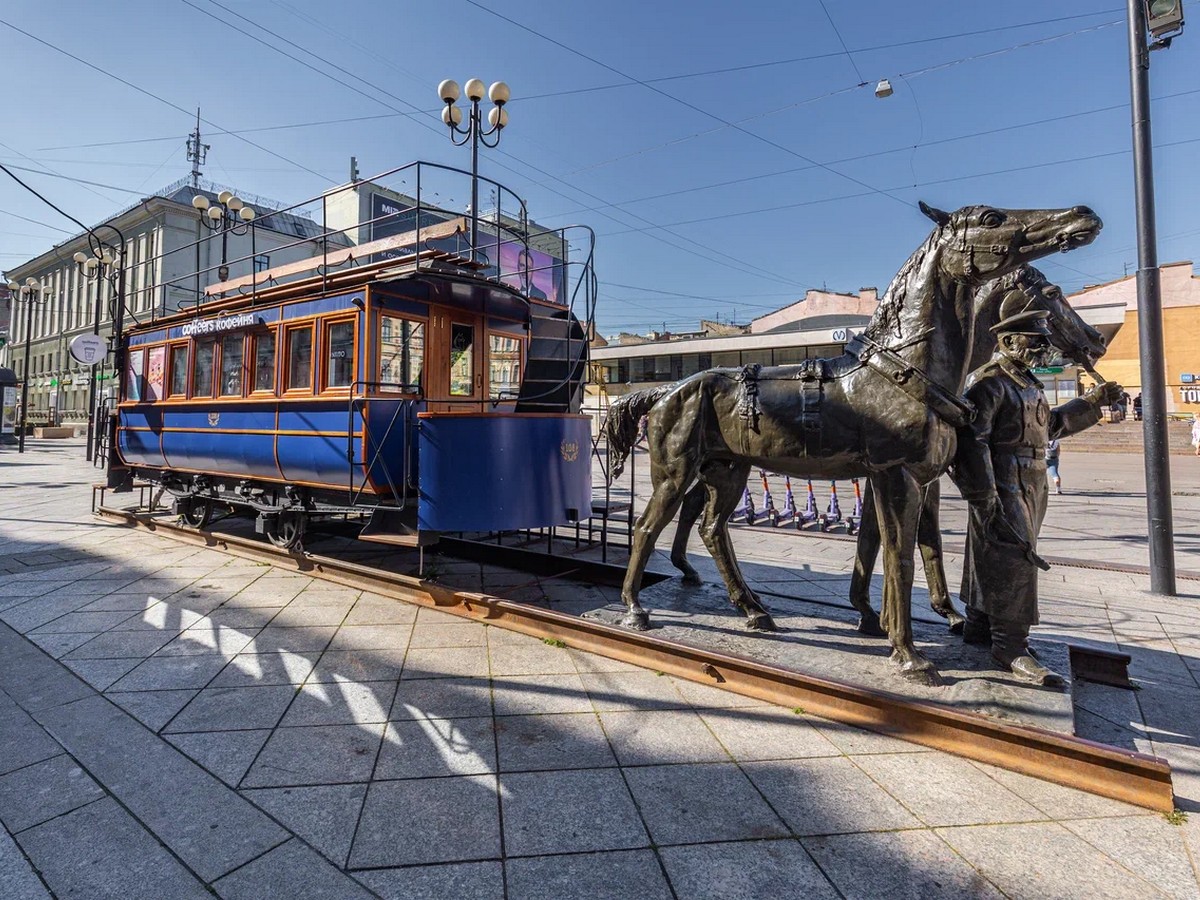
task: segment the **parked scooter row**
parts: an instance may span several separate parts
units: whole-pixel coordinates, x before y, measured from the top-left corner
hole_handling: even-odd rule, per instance
[[[859,479],[852,479],[855,499],[853,510],[849,515],[844,515],[839,501],[836,481],[830,481],[829,501],[823,510],[819,509],[812,479],[806,481],[806,499],[803,507],[798,506],[789,475],[780,476],[760,470],[761,492],[761,504],[757,505],[748,484],[743,494],[742,501],[731,517],[730,522],[752,525],[768,524],[773,527],[793,525],[799,530],[812,525],[819,531],[826,532],[842,526],[846,534],[853,535],[859,528],[862,518],[862,495]],[[783,478],[783,503],[777,508],[770,487],[769,478]]]

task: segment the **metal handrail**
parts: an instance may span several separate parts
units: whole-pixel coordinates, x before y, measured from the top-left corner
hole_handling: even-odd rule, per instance
[[[349,506],[357,506],[366,488],[371,472],[379,465],[393,498],[398,504],[399,509],[406,509],[411,478],[412,447],[410,438],[411,420],[410,412],[415,404],[424,401],[419,397],[389,398],[371,397],[361,392],[372,390],[395,390],[411,392],[411,386],[390,382],[371,382],[357,379],[351,384],[348,402],[347,457],[349,472]],[[386,461],[382,459],[383,449],[402,413],[404,418],[405,436],[400,490],[398,490]],[[369,435],[365,414],[361,414],[367,400],[396,403],[396,408],[381,440],[377,443]],[[355,435],[354,416],[355,406],[359,407],[363,425],[364,455],[363,460],[355,460],[354,443]],[[364,476],[362,484],[355,488],[355,469],[356,465],[364,465]],[[368,439],[376,447],[373,455],[368,462]]]

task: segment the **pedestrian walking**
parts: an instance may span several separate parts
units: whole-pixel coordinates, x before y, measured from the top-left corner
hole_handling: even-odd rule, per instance
[[[1053,482],[1056,494],[1062,495],[1062,484],[1059,470],[1060,450],[1060,441],[1057,439],[1049,439],[1045,449],[1045,458],[1048,476]]]
[[[1193,419],[1191,433],[1191,443],[1195,450],[1196,455],[1200,457],[1200,412],[1193,413]]]
[[[1132,402],[1134,411],[1134,415],[1135,421],[1141,421],[1143,416],[1142,409],[1142,397],[1140,391],[1134,398]]]

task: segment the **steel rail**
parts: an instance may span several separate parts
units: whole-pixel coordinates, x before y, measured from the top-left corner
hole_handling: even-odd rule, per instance
[[[551,610],[471,592],[459,591],[410,577],[334,558],[286,551],[263,542],[235,535],[197,531],[138,511],[101,507],[97,514],[109,520],[162,533],[170,538],[299,571],[319,578],[563,644],[582,650],[869,730],[1001,768],[1161,812],[1175,809],[1169,764],[1159,758],[1037,728],[961,712],[879,690],[845,684],[767,665],[747,658],[677,643]]]

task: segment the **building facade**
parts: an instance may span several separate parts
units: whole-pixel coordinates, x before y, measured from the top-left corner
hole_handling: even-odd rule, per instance
[[[757,363],[768,366],[798,363],[808,358],[825,358],[840,355],[849,339],[869,322],[879,304],[875,288],[863,288],[859,294],[810,290],[802,299],[756,319],[733,334],[717,335],[710,332],[632,342],[592,344],[591,355],[596,393],[601,382],[605,393],[613,396],[658,383],[675,381],[712,367],[734,367]]]
[[[197,189],[190,178],[176,183],[105,220],[123,233],[126,240],[124,263],[126,320],[143,321],[195,304],[206,286],[218,282],[222,260],[228,261],[230,278],[316,255],[321,251],[324,228],[308,217],[275,211],[277,205],[246,194],[238,194],[258,215],[245,234],[210,232],[201,224],[201,213],[191,203],[198,193],[216,205],[222,186],[201,180]],[[67,349],[75,336],[94,330],[98,306],[101,336],[111,334],[114,291],[109,279],[87,277],[72,257],[77,252],[92,253],[87,234],[82,233],[7,271],[4,281],[35,278],[43,290],[42,300],[32,304],[14,297],[0,326],[7,327],[9,342],[0,352],[0,363],[29,378],[29,422],[86,420],[90,377],[98,378],[99,398],[107,394],[112,374],[106,363],[86,368],[72,360]],[[118,238],[110,228],[95,226],[100,239],[116,244]],[[345,243],[334,235],[330,243]]]
[[[1168,413],[1186,414],[1200,412],[1200,279],[1195,275],[1192,261],[1184,261],[1160,266],[1163,330],[1163,344]],[[1140,337],[1136,276],[1129,276],[1106,284],[1087,287],[1067,298],[1083,319],[1103,333],[1108,341],[1108,351],[1096,366],[1104,377],[1122,384],[1133,398],[1141,392],[1139,341]]]

